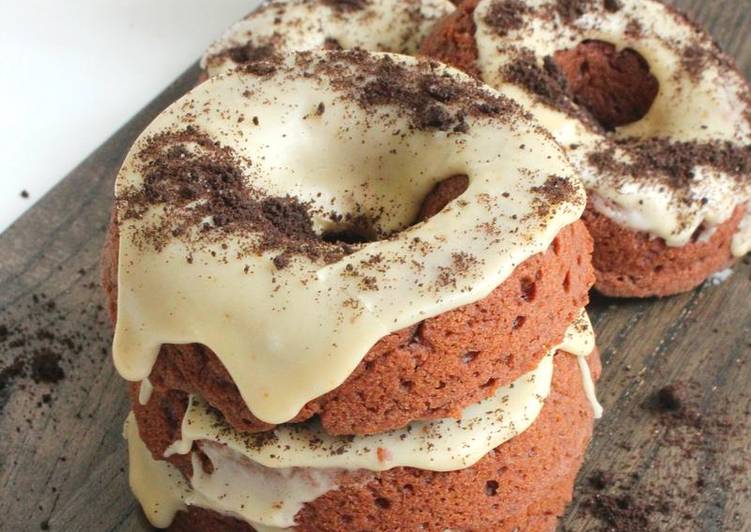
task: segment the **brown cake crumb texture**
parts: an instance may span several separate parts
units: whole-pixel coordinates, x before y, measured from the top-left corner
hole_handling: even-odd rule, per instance
[[[591,407],[584,396],[578,364],[575,357],[560,352],[556,357],[552,391],[535,423],[526,431],[492,451],[470,468],[452,472],[435,472],[406,468],[397,468],[379,473],[344,473],[339,479],[340,487],[305,505],[297,516],[297,529],[304,531],[337,530],[414,530],[441,531],[448,527],[457,529],[507,531],[516,529],[541,531],[554,530],[557,519],[570,499],[574,480],[591,435],[592,425]],[[165,444],[179,432],[180,414],[171,409],[161,414],[161,405],[166,403],[156,391],[146,408],[136,405],[136,415],[142,437],[155,456],[161,458]],[[169,529],[177,531],[195,530],[198,523],[201,530],[252,530],[247,524],[193,507],[188,514],[180,515]],[[190,461],[175,455],[169,459],[190,476]],[[595,353],[590,360],[595,377],[600,374],[599,359]]]
[[[424,55],[438,60],[444,63],[455,67],[479,79],[480,73],[477,63],[478,53],[475,37],[476,27],[473,16],[474,11],[480,0],[466,0],[459,3],[454,11],[437,22],[432,31],[421,45],[420,52]]]

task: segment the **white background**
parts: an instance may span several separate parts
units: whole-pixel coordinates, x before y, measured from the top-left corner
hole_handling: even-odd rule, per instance
[[[0,232],[199,57],[208,43],[223,32],[226,27],[252,9],[258,0],[0,0]],[[29,191],[30,199],[20,198],[21,190]]]

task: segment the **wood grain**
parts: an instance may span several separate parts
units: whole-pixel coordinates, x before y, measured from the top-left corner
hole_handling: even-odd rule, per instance
[[[63,355],[66,378],[54,385],[23,378],[0,390],[0,531],[34,530],[95,531],[103,530],[140,531],[149,529],[127,487],[126,446],[120,432],[128,407],[123,384],[113,369],[108,352],[112,329],[106,324],[98,282],[98,259],[111,204],[114,176],[132,141],[156,114],[193,85],[199,71],[194,66],[79,166],[0,238],[0,321],[13,335],[0,344],[0,370],[19,357],[30,357],[46,343],[33,339],[52,331]],[[751,432],[722,441],[708,440],[690,460],[674,445],[665,445],[666,429],[644,405],[653,392],[668,382],[696,382],[704,413],[710,416],[721,403],[737,424],[748,420],[749,395],[738,393],[751,383],[751,364],[747,363],[751,349],[751,265],[740,264],[728,281],[718,286],[706,286],[690,294],[657,301],[613,301],[597,298],[591,310],[606,367],[598,391],[607,412],[598,425],[579,484],[579,495],[561,524],[567,530],[598,530],[603,524],[583,508],[590,496],[587,480],[593,471],[608,470],[625,477],[635,473],[633,488],[635,494],[674,482],[677,495],[693,487],[700,476],[705,485],[692,505],[695,520],[691,526],[669,514],[654,525],[661,530],[751,530],[751,482],[748,472],[738,472],[738,457],[751,456]],[[751,45],[747,42],[751,20],[751,0],[688,0],[676,2],[704,23],[746,72],[751,72]],[[10,345],[19,336],[27,340],[25,345]]]

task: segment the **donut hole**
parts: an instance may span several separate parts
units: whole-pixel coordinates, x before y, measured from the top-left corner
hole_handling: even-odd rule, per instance
[[[367,243],[377,241],[378,237],[377,230],[365,220],[362,224],[357,222],[350,224],[345,224],[341,226],[324,231],[321,235],[321,239],[326,242],[334,244],[341,244],[354,245]]]
[[[651,72],[649,62],[640,54],[629,47],[618,51],[613,44],[600,40],[585,40],[573,49],[561,50],[554,53],[554,61],[565,78],[568,85],[568,89],[575,102],[585,108],[604,129],[610,130],[639,121],[648,113],[659,91],[659,82]]]
[[[320,238],[325,242],[337,245],[354,245],[370,243],[390,236],[399,231],[386,231],[377,224],[376,217],[364,215],[349,215],[340,217],[334,221],[321,233]],[[422,201],[419,207],[419,211],[415,220],[401,228],[402,230],[425,221],[439,213],[450,203],[466,191],[469,185],[469,178],[465,175],[454,175],[438,182]]]

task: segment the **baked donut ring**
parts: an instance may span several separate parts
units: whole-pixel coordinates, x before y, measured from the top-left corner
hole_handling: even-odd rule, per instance
[[[141,136],[126,159],[116,183],[116,220],[118,232],[117,317],[114,345],[115,366],[126,379],[139,382],[152,374],[162,345],[195,344],[206,346],[218,357],[254,417],[271,425],[294,420],[306,404],[344,383],[379,339],[390,336],[392,363],[413,333],[403,329],[489,297],[523,262],[547,250],[564,229],[578,220],[584,208],[584,192],[555,142],[514,103],[456,71],[433,62],[357,52],[301,53],[207,81],[170,107]],[[520,349],[535,363],[562,335],[577,313],[588,279],[587,238],[569,228],[558,251],[568,264],[559,266],[550,290],[560,324],[535,324],[531,345]],[[424,199],[446,176],[466,175],[466,190],[433,217],[414,225]],[[543,304],[535,293],[546,272],[533,265],[507,293],[520,295],[515,305]],[[529,313],[514,310],[494,314],[510,333],[525,328]],[[248,372],[248,334],[253,340],[254,372]],[[238,293],[252,294],[252,310]],[[443,404],[455,389],[433,398]],[[548,254],[548,265],[558,262],[555,249]]]
[[[654,0],[468,0],[438,23],[422,47],[423,53],[465,70],[520,101],[553,133],[582,177],[589,192],[589,205],[584,219],[595,241],[594,261],[598,291],[611,296],[664,296],[689,290],[751,250],[751,217],[747,209],[751,192],[751,90],[732,62],[707,34],[674,9]]]
[[[133,412],[127,427],[133,489],[151,522],[157,527],[277,530],[404,529],[551,527],[567,501],[599,408],[592,383],[598,372],[592,329],[582,309],[594,279],[589,258],[592,243],[580,220],[587,198],[557,142],[517,104],[459,71],[431,60],[355,50],[299,52],[252,64],[205,81],[161,114],[136,141],[117,176],[112,230],[105,249],[103,280],[115,324],[114,357],[117,370],[130,382]],[[491,499],[491,510],[472,503],[469,493]],[[425,502],[422,512],[409,511],[417,499]]]
[[[252,62],[265,60],[284,52],[322,49],[337,50],[358,48],[366,50],[415,55],[421,41],[436,21],[453,10],[455,6],[448,0],[271,0],[263,3],[243,19],[232,26],[206,50],[200,64],[207,78]]]

